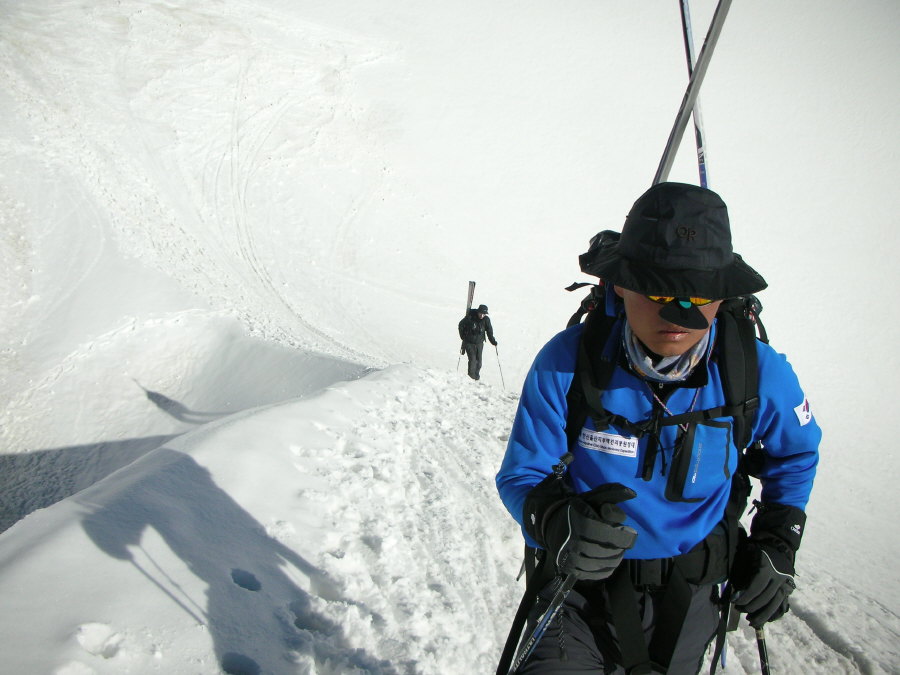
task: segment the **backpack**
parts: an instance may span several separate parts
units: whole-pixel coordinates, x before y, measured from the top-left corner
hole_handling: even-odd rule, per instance
[[[660,608],[660,619],[649,645],[645,642],[632,587],[643,573],[641,563],[621,566],[606,582],[613,622],[620,637],[621,663],[629,673],[650,672],[651,667],[666,671],[683,624],[690,595],[687,583],[714,583],[721,580],[723,562],[725,575],[731,571],[740,540],[746,536],[739,522],[750,496],[750,477],[758,474],[762,457],[761,443],[750,445],[753,418],[759,406],[756,339],[768,343],[767,332],[758,318],[763,306],[753,294],[722,301],[717,314],[717,345],[714,353],[720,372],[725,403],[717,408],[652,419],[636,423],[606,411],[601,404],[601,396],[616,367],[617,350],[607,344],[611,330],[618,319],[613,310],[612,290],[601,281],[597,284],[576,283],[565,289],[571,291],[591,285],[591,290],[567,322],[567,328],[583,321],[585,325],[578,349],[574,376],[566,397],[568,408],[566,431],[569,452],[574,448],[587,417],[591,416],[598,431],[614,424],[639,437],[656,431],[661,426],[684,424],[726,416],[734,417],[733,436],[739,455],[724,516],[724,551],[720,535],[710,536],[691,551],[671,559],[672,563],[665,571],[667,589]],[[554,577],[551,566],[543,564],[542,551],[526,546],[524,567],[528,584],[510,635],[516,632],[516,623],[524,624],[527,604],[533,603],[537,591]],[[729,606],[726,601],[723,606],[712,664],[712,672],[723,649]],[[676,483],[683,482],[688,467],[673,468]],[[508,646],[501,661],[501,669],[505,662]],[[662,574],[658,567],[649,573]]]
[[[472,309],[466,315],[458,324],[460,338],[465,342],[476,344],[484,341],[486,332],[486,319],[479,319],[477,316],[477,310]]]
[[[652,665],[665,671],[674,650],[687,609],[686,583],[713,583],[721,572],[714,571],[714,555],[724,558],[726,576],[730,573],[740,541],[745,536],[740,521],[750,495],[750,476],[758,475],[762,459],[762,443],[750,444],[753,419],[759,406],[757,338],[768,344],[768,336],[759,318],[762,303],[753,295],[725,299],[717,312],[717,342],[713,356],[719,368],[725,402],[722,406],[634,423],[603,409],[600,397],[616,366],[616,349],[604,349],[616,318],[610,310],[612,292],[601,282],[595,285],[569,320],[570,327],[584,319],[585,326],[578,352],[574,378],[566,397],[569,408],[566,426],[568,446],[571,451],[588,416],[592,416],[596,429],[601,430],[613,423],[637,436],[655,433],[659,426],[685,424],[729,416],[733,418],[733,439],[738,451],[738,462],[724,516],[725,550],[715,550],[708,537],[695,550],[674,558],[660,612],[660,622],[648,646],[645,641],[630,586],[634,580],[634,572],[615,575],[610,580],[610,605],[619,636],[622,660],[627,672],[640,672]],[[713,673],[723,645],[729,606],[726,602],[723,607],[712,666]],[[688,466],[671,467],[674,483],[683,485]],[[667,498],[681,499],[675,491],[670,495],[667,485]],[[637,564],[631,567],[640,570],[643,565]]]

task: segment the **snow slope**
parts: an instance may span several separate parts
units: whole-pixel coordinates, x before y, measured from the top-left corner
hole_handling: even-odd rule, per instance
[[[505,628],[496,611],[511,608],[517,591],[510,576],[521,544],[493,492],[491,481],[516,397],[468,387],[458,376],[397,365],[348,385],[338,385],[310,398],[237,415],[182,436],[69,499],[34,514],[2,535],[3,603],[21,617],[43,599],[55,608],[37,624],[10,618],[3,625],[3,668],[22,673],[218,672],[219,663],[226,672],[410,673],[415,672],[488,671]],[[479,420],[466,419],[476,400],[483,411]]]
[[[598,229],[615,228],[652,176],[686,81],[676,2],[475,3],[248,0],[0,2],[0,526],[0,658],[10,673],[460,673],[491,672],[518,598],[519,537],[492,485],[523,376],[539,346],[561,327],[577,301],[561,289],[577,278],[577,256]],[[737,250],[769,279],[764,317],[775,346],[791,356],[826,434],[791,616],[769,628],[772,662],[784,672],[897,673],[900,596],[897,571],[896,416],[882,411],[896,371],[898,217],[890,199],[900,140],[897,130],[900,6],[874,0],[863,4],[760,1],[733,6],[702,94],[713,184],[730,205]],[[489,304],[499,343],[477,385],[459,374],[456,329],[468,280],[477,279],[476,301]],[[735,636],[727,672],[757,672],[751,633]],[[683,151],[671,179],[696,182],[690,151]],[[714,3],[697,0],[693,12],[698,42]]]

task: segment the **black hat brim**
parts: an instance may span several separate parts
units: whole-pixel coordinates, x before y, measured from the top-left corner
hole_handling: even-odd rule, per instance
[[[755,293],[767,287],[765,280],[737,254],[733,254],[733,262],[724,267],[708,270],[666,268],[644,262],[632,261],[620,255],[618,249],[619,233],[607,231],[598,239],[597,246],[580,256],[579,260],[582,271],[629,290],[648,295],[672,295],[680,297],[701,297],[715,300]]]

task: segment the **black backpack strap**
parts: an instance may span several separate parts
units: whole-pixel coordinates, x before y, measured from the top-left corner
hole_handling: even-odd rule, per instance
[[[718,335],[717,356],[726,404],[717,408],[670,416],[658,421],[660,425],[687,424],[731,416],[734,421],[734,440],[739,452],[738,469],[732,477],[732,488],[724,519],[726,533],[727,569],[731,568],[740,532],[740,519],[749,497],[750,487],[744,449],[749,445],[754,415],[759,406],[758,386],[757,329],[765,341],[765,332],[757,318],[761,307],[754,296],[724,301],[718,316]],[[691,599],[687,570],[681,568],[689,562],[686,556],[677,556],[674,561],[658,611],[655,631],[649,645],[645,642],[638,615],[632,582],[622,566],[606,584],[610,598],[612,619],[619,636],[622,664],[628,673],[648,672],[650,664],[665,673],[676,647]],[[579,433],[587,414],[604,415],[598,398],[603,388],[595,386],[597,373],[585,370],[580,363],[575,377],[583,390],[585,404],[591,411],[582,413],[577,429]],[[715,659],[721,654],[728,611],[726,602],[717,632]],[[637,436],[650,431],[639,425],[611,418],[607,415],[607,422],[613,421]],[[602,364],[610,367],[603,384],[608,382],[616,362]],[[581,351],[585,350],[587,340],[582,340]]]
[[[727,300],[722,304],[717,318],[718,334],[717,357],[727,407],[734,418],[734,442],[740,452],[749,445],[753,417],[759,406],[759,394],[758,361],[756,349],[757,326],[762,326],[755,320],[754,307],[759,307],[758,300],[752,296]]]
[[[569,451],[573,448],[589,415],[608,415],[601,405],[600,398],[614,371],[618,350],[616,345],[609,343],[609,338],[618,318],[606,315],[602,308],[587,313],[584,330],[579,344],[573,379],[566,397],[568,410],[566,424],[566,432]]]
[[[651,658],[645,638],[634,586],[626,564],[621,564],[604,583],[609,600],[609,607],[611,622],[615,626],[619,652],[619,661],[628,675],[648,674],[652,672]]]
[[[592,358],[596,350],[602,352],[616,319],[607,316],[600,311],[590,311],[583,306],[581,311],[572,316],[569,326],[578,323],[582,315],[587,314],[577,356],[573,380],[567,393],[567,420],[566,425],[567,449],[571,449],[577,441],[588,415],[588,410],[583,385],[587,386],[597,397],[611,376],[614,367],[602,358]],[[506,675],[511,663],[530,612],[537,600],[540,590],[553,578],[552,565],[545,563],[546,557],[538,550],[526,545],[524,563],[526,575],[526,587],[515,616],[497,668],[497,675]]]
[[[574,446],[589,415],[594,417],[597,429],[607,428],[610,423],[616,423],[640,435],[645,432],[618,415],[611,415],[602,407],[601,396],[613,373],[619,349],[609,339],[617,320],[599,309],[587,313],[584,332],[580,341],[573,380],[567,395],[568,410],[566,428],[569,450]],[[650,658],[635,597],[635,591],[627,565],[621,565],[604,584],[609,598],[611,617],[618,636],[619,659],[629,675],[648,673],[652,671]]]
[[[541,589],[553,578],[550,565],[545,563],[546,558],[539,549],[534,549],[526,544],[524,562],[526,577],[526,587],[513,621],[496,670],[496,675],[507,675],[523,632],[526,626],[530,612],[534,607]]]
[[[751,432],[754,415],[759,406],[759,379],[756,339],[768,343],[766,331],[759,318],[762,306],[758,299],[753,295],[724,301],[719,311],[718,318],[719,342],[718,361],[727,407],[734,420],[734,440],[739,453],[737,470],[732,478],[732,486],[725,515],[728,550],[728,570],[732,568],[740,538],[746,536],[739,522],[750,496],[751,486],[749,476],[756,474],[757,469],[753,466],[761,450],[758,443],[751,445]],[[729,625],[731,610],[730,586],[725,587],[725,596],[721,600],[721,617],[716,633],[715,646],[710,665],[710,675],[714,674],[724,648],[726,630],[732,629]]]
[[[656,626],[648,648],[652,663],[662,672],[666,672],[669,666],[677,644],[680,637],[692,598],[692,591],[685,577],[680,564],[683,557],[679,556],[674,559],[674,564],[667,583],[665,591],[657,609]]]
[[[734,418],[734,442],[740,453],[738,470],[732,477],[732,489],[725,515],[729,570],[731,566],[739,535],[739,520],[746,506],[750,485],[743,451],[749,443],[754,415],[759,406],[758,386],[757,329],[765,342],[765,331],[757,317],[762,307],[754,296],[724,300],[717,316],[717,358],[726,403],[718,408],[670,416],[655,422],[666,426],[711,420],[727,416]],[[664,672],[671,660],[690,601],[690,588],[686,579],[687,575],[676,558],[657,617],[657,628],[649,645],[645,642],[632,582],[627,566],[621,565],[605,584],[609,597],[613,623],[619,636],[622,664],[628,673],[650,672],[651,664]],[[612,422],[637,436],[654,432],[647,426],[653,419],[639,425],[605,411],[600,397],[613,374],[619,349],[609,339],[617,319],[607,315],[601,310],[588,312],[577,356],[573,380],[567,395],[567,411],[566,431],[569,450],[576,443],[588,415],[594,417],[597,428],[602,429]],[[716,657],[721,653],[727,605],[717,634]],[[570,325],[579,322],[584,310],[573,315]]]
[[[565,326],[568,328],[581,322],[584,315],[598,308],[602,308],[604,304],[603,300],[604,284],[602,279],[599,284],[587,282],[576,282],[567,287],[566,290],[571,292],[586,287],[590,287],[590,291],[588,295],[582,299],[578,308],[571,316]]]

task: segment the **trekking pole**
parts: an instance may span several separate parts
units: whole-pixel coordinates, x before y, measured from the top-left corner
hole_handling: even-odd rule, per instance
[[[520,647],[515,658],[509,668],[507,675],[514,675],[529,658],[540,640],[560,610],[576,581],[576,577],[570,574],[563,577],[559,587],[545,610],[538,618],[534,629]]]
[[[765,635],[763,626],[759,628],[755,629],[757,645],[759,654],[761,671],[762,675],[770,675],[769,663]]]
[[[526,592],[522,599],[505,645],[495,675],[514,675],[527,660],[543,636],[553,619],[558,613],[576,581],[574,575],[557,575],[559,584],[552,598],[535,621],[533,626],[529,629],[528,614],[541,589],[536,586],[532,587],[536,580],[537,570],[526,584]],[[566,452],[552,468],[554,474],[558,480],[563,480],[568,465],[575,458],[571,452]]]
[[[502,368],[500,364],[499,353],[497,345],[494,345],[497,356],[498,362],[498,368],[500,372],[502,386],[505,391],[505,382],[503,377]]]

